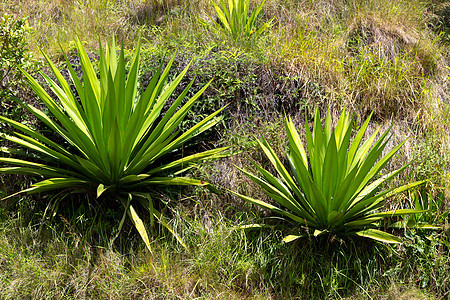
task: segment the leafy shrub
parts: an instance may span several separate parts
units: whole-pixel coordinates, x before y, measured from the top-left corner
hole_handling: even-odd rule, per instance
[[[26,38],[31,30],[25,18],[15,19],[13,16],[5,14],[0,18],[0,97],[2,98],[14,92],[14,90],[17,86],[22,84],[22,74],[17,67],[26,68],[36,66],[27,48]]]
[[[191,80],[162,117],[160,112],[188,70],[189,65],[169,83],[168,76],[175,54],[162,72],[162,64],[144,90],[138,92],[138,77],[140,50],[139,43],[134,55],[128,75],[126,78],[124,51],[117,58],[115,44],[107,45],[105,52],[100,45],[100,78],[96,77],[92,63],[78,38],[76,45],[83,73],[82,80],[78,78],[73,67],[65,56],[69,71],[78,96],[74,95],[69,85],[55,65],[44,55],[59,85],[47,75],[40,73],[52,91],[58,98],[60,102],[55,101],[33,77],[24,71],[29,84],[45,105],[51,116],[19,99],[15,100],[48,126],[52,132],[59,136],[70,145],[69,149],[22,124],[1,116],[0,119],[18,130],[14,136],[3,134],[0,137],[34,152],[33,156],[27,152],[17,149],[1,148],[1,151],[25,158],[0,158],[0,162],[14,166],[1,168],[0,173],[33,175],[42,176],[44,180],[34,183],[30,188],[17,192],[39,193],[57,189],[75,192],[90,193],[99,197],[106,193],[104,201],[118,200],[125,208],[119,231],[127,213],[130,217],[150,250],[150,243],[143,223],[136,211],[136,201],[149,211],[151,225],[155,218],[172,231],[145,188],[146,186],[195,185],[203,186],[209,184],[203,181],[185,177],[178,177],[170,171],[177,168],[186,169],[192,162],[212,158],[225,148],[215,149],[175,159],[180,147],[194,137],[215,125],[221,118],[216,118],[222,108],[206,117],[184,133],[177,129],[192,106],[209,84],[207,84],[178,109],[193,83]]]
[[[254,122],[256,118],[271,121],[279,120],[279,113],[295,111],[304,106],[313,106],[318,101],[317,94],[311,100],[312,85],[299,76],[294,76],[288,64],[280,61],[271,62],[266,59],[255,56],[242,50],[237,50],[228,45],[223,48],[218,47],[200,55],[187,48],[181,47],[178,52],[171,74],[182,70],[192,56],[197,56],[195,61],[177,89],[181,92],[184,86],[192,79],[197,78],[192,89],[195,90],[213,78],[211,85],[202,96],[202,101],[197,101],[188,115],[182,123],[183,127],[190,126],[205,116],[213,112],[225,104],[229,104],[226,110],[224,120],[227,128],[234,128],[248,122]],[[157,69],[158,61],[157,57],[163,57],[162,50],[146,50],[142,51],[141,71],[145,82],[148,74],[152,74]],[[213,131],[219,133],[221,129],[217,129]]]
[[[266,29],[272,25],[274,18],[263,24],[258,27],[258,20],[260,16],[262,8],[266,0],[262,1],[260,5],[249,14],[250,0],[228,0],[228,4],[223,0],[217,3],[213,0],[211,0],[217,15],[217,20],[216,20],[210,16],[208,16],[211,21],[214,28],[226,36],[230,36],[234,40],[246,39],[260,36]],[[203,22],[201,23],[205,24],[207,23]]]
[[[233,192],[242,199],[285,216],[296,223],[296,234],[285,237],[284,241],[289,242],[302,236],[300,231],[305,228],[314,229],[314,237],[326,233],[345,235],[357,235],[389,243],[400,243],[400,238],[377,229],[384,218],[421,212],[420,210],[406,209],[384,212],[374,212],[383,207],[385,199],[421,183],[417,182],[395,188],[380,191],[382,185],[404,170],[406,166],[376,178],[382,169],[400,148],[404,142],[396,146],[384,156],[381,156],[389,140],[387,129],[375,142],[379,130],[377,130],[361,145],[363,137],[369,123],[370,116],[358,131],[351,144],[352,122],[343,110],[335,129],[331,129],[331,117],[328,111],[323,130],[318,110],[316,108],[313,132],[306,125],[306,133],[308,156],[291,119],[286,118],[285,126],[289,140],[289,152],[287,156],[291,169],[290,174],[267,141],[263,139],[257,141],[277,172],[277,177],[255,163],[254,165],[263,177],[260,177],[241,169],[241,171],[262,188],[265,193],[279,204],[281,208],[266,202]]]

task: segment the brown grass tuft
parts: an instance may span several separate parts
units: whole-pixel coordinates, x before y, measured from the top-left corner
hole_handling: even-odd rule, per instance
[[[406,53],[412,49],[418,42],[416,38],[404,31],[404,29],[397,25],[390,25],[385,21],[370,17],[356,17],[348,28],[347,43],[350,54],[358,50],[354,48],[365,47],[370,51],[377,54],[384,59],[390,59]]]

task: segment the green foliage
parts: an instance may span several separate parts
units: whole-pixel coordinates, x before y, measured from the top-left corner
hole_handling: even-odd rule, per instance
[[[22,68],[26,69],[35,66],[31,53],[27,50],[27,37],[31,31],[25,18],[17,19],[10,15],[5,14],[1,16],[0,23],[0,96],[1,98],[13,93],[15,88],[22,84],[22,74],[18,68]]]
[[[415,230],[409,231],[405,232],[405,241],[399,254],[402,258],[397,260],[396,265],[386,272],[386,276],[395,277],[404,282],[412,282],[421,289],[427,289],[430,293],[436,295],[436,299],[445,299],[448,295],[450,284],[450,265],[448,261],[450,247],[449,236],[444,233],[416,231]]]
[[[438,34],[444,42],[449,43],[450,41],[450,5],[446,0],[441,3],[437,2],[438,3],[432,3],[430,6],[431,13],[429,17],[425,18],[426,26],[433,31]]]
[[[408,225],[414,226],[419,228],[440,230],[444,228],[446,222],[450,214],[450,209],[445,209],[445,187],[434,187],[434,194],[433,189],[430,191],[424,188],[418,189],[409,193],[409,198],[411,199],[412,205],[411,206],[419,210],[424,210],[422,214],[417,214],[408,218]]]
[[[48,56],[43,54],[60,85],[42,72],[41,74],[59,101],[55,101],[31,75],[23,71],[31,87],[46,106],[50,115],[16,98],[17,102],[49,127],[52,132],[70,146],[69,149],[24,125],[0,115],[0,119],[16,129],[15,135],[1,134],[2,138],[30,150],[34,155],[22,150],[4,147],[0,151],[19,158],[0,158],[0,162],[13,166],[0,168],[0,173],[33,175],[45,178],[28,188],[17,193],[36,193],[54,190],[62,190],[87,193],[100,197],[104,194],[103,201],[119,200],[125,211],[119,226],[119,232],[128,213],[149,249],[150,244],[145,227],[135,208],[138,202],[149,211],[151,226],[154,218],[174,233],[146,190],[146,186],[194,185],[205,186],[207,182],[185,177],[178,177],[171,173],[175,169],[187,169],[193,162],[214,158],[225,148],[215,149],[177,159],[173,158],[189,140],[212,127],[221,120],[216,117],[222,109],[206,117],[183,134],[177,129],[192,106],[207,87],[209,82],[179,108],[194,81],[187,85],[162,117],[161,111],[188,70],[189,65],[169,83],[168,76],[175,54],[163,71],[161,64],[145,89],[138,91],[138,79],[140,43],[135,51],[127,77],[123,48],[118,58],[114,42],[105,49],[100,46],[100,78],[97,77],[81,41],[77,39],[76,44],[83,72],[82,81],[77,76],[66,56],[67,66],[78,96],[73,93],[68,83]]]
[[[195,75],[196,80],[190,90],[197,91],[214,76],[211,85],[194,104],[178,128],[183,132],[226,103],[230,103],[226,131],[216,125],[212,138],[219,136],[242,151],[230,160],[200,166],[193,176],[202,178],[203,173],[231,188],[239,186],[241,193],[258,199],[263,192],[231,170],[231,163],[246,164],[245,155],[270,164],[250,132],[262,135],[281,159],[287,139],[279,123],[273,124],[283,110],[288,112],[308,109],[320,102],[321,107],[352,107],[353,112],[375,110],[372,119],[382,122],[394,114],[396,136],[414,135],[399,151],[413,162],[400,178],[406,182],[431,178],[432,184],[405,196],[411,207],[429,211],[396,219],[409,222],[438,224],[447,223],[444,231],[431,231],[394,229],[404,237],[402,245],[380,244],[361,238],[325,241],[311,236],[285,245],[280,242],[283,237],[296,232],[273,230],[244,231],[230,229],[254,222],[254,214],[245,212],[252,204],[222,195],[205,194],[207,189],[198,187],[178,201],[170,223],[189,249],[188,254],[174,236],[152,241],[153,259],[149,264],[149,255],[130,219],[125,219],[119,238],[120,254],[108,249],[111,233],[116,233],[118,220],[123,216],[119,201],[114,202],[111,188],[96,200],[90,194],[69,196],[47,194],[21,197],[19,209],[5,208],[11,201],[1,201],[0,216],[21,216],[20,223],[2,219],[0,227],[0,299],[42,298],[145,299],[199,298],[214,299],[321,299],[326,298],[375,299],[445,299],[449,297],[450,285],[449,244],[448,181],[447,161],[449,76],[448,57],[448,1],[317,1],[277,0],[265,2],[263,21],[275,16],[280,25],[264,30],[264,38],[251,40],[251,46],[236,50],[230,44],[231,36],[216,40],[221,31],[206,35],[208,28],[200,27],[195,17],[207,11],[219,23],[210,1],[146,0],[77,0],[45,1],[20,1],[20,15],[26,16],[35,29],[28,40],[30,49],[44,48],[46,52],[59,57],[58,40],[68,49],[75,33],[83,32],[83,39],[88,47],[95,48],[98,38],[109,39],[112,32],[128,47],[141,31],[146,50],[155,49],[147,62],[140,61],[139,75],[154,74],[158,68],[160,59],[168,49],[180,48],[168,76],[174,79],[191,58],[200,54],[173,93],[179,95]],[[40,178],[0,174],[0,198],[24,188],[28,181]],[[170,205],[152,199],[156,208],[164,214],[173,207],[174,199],[180,199],[179,190],[157,186],[156,190]],[[45,236],[37,232],[34,218],[41,219],[43,208],[51,200],[60,202],[56,214],[46,212],[45,216],[55,216],[43,225],[53,232]],[[28,125],[75,153],[75,148],[35,123]],[[1,1],[0,10],[17,16],[17,1]],[[150,218],[148,213],[142,214],[134,196],[130,202],[140,216]],[[233,211],[245,211],[237,223],[231,218]],[[19,91],[22,101],[35,104],[33,98]],[[430,130],[436,135],[436,141],[421,137]],[[249,12],[263,1],[259,0],[250,4]],[[58,222],[61,215],[68,219],[66,226]],[[155,224],[154,231],[166,230],[161,224]],[[393,158],[384,173],[400,159]],[[372,23],[355,23],[360,19],[377,21]],[[133,57],[124,54],[128,67]],[[9,125],[0,121],[0,127],[10,130]],[[361,30],[352,35],[352,24]],[[151,78],[137,88],[147,86]],[[386,204],[396,206],[396,199]],[[171,97],[164,110],[176,97]],[[195,93],[188,92],[186,100]],[[81,73],[74,63],[77,74]]]
[[[446,153],[442,153],[440,147],[442,142],[438,138],[437,134],[432,133],[425,136],[420,139],[417,139],[412,159],[412,165],[414,172],[415,177],[420,180],[421,179],[431,179],[438,184],[442,184],[440,181],[445,174],[446,166],[448,158]]]
[[[379,191],[383,185],[403,170],[406,166],[378,177],[382,169],[405,142],[400,143],[384,156],[381,155],[390,138],[388,129],[376,140],[379,128],[362,144],[362,140],[370,120],[370,116],[358,131],[351,144],[352,122],[344,110],[335,128],[331,128],[331,117],[328,111],[323,130],[318,109],[316,109],[313,132],[306,126],[307,153],[291,119],[286,117],[285,126],[289,140],[289,152],[287,156],[291,169],[291,175],[265,139],[256,140],[277,172],[278,178],[259,165],[253,164],[263,177],[259,177],[244,170],[240,170],[262,188],[265,193],[279,204],[280,208],[269,203],[232,192],[242,199],[285,216],[296,223],[298,232],[284,238],[284,242],[290,242],[302,236],[299,227],[315,229],[314,236],[326,233],[346,235],[357,235],[389,243],[400,243],[399,238],[377,229],[384,218],[418,213],[422,211],[411,209],[401,209],[385,212],[375,212],[383,207],[385,199],[422,183],[416,182],[395,188]]]
[[[274,17],[267,22],[261,25],[258,25],[258,19],[260,18],[261,10],[266,0],[263,0],[260,5],[249,14],[250,0],[228,0],[228,4],[225,0],[220,0],[220,2],[211,1],[217,15],[217,20],[216,20],[210,16],[208,16],[212,23],[213,27],[224,35],[230,37],[235,41],[254,38],[259,36],[268,28],[273,25],[272,24]],[[202,21],[203,25],[207,23]]]
[[[309,102],[301,97],[307,92],[305,85],[301,78],[293,76],[289,72],[284,64],[273,64],[265,58],[256,56],[228,45],[223,48],[216,46],[210,51],[199,54],[191,51],[192,49],[181,48],[173,64],[181,70],[187,63],[186,58],[197,55],[197,57],[180,85],[182,87],[195,77],[194,89],[201,86],[212,78],[214,78],[210,86],[202,96],[202,101],[197,101],[188,115],[182,123],[182,127],[189,126],[226,104],[229,104],[224,120],[227,125],[232,127],[258,119],[271,120],[277,119],[281,112],[294,110],[302,101]],[[142,53],[143,61],[141,69],[142,74],[151,74],[157,67],[155,56],[162,56],[161,50],[146,51]],[[225,128],[221,127],[214,127],[217,134]]]

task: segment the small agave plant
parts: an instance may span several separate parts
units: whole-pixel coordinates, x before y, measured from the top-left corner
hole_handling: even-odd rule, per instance
[[[99,78],[96,73],[81,42],[78,38],[75,43],[83,71],[82,79],[78,78],[73,67],[65,56],[71,80],[76,89],[76,95],[72,91],[69,84],[48,56],[43,54],[58,83],[45,74],[41,73],[46,83],[57,97],[56,102],[33,77],[23,71],[30,86],[48,109],[48,114],[17,98],[16,101],[40,120],[56,135],[60,137],[70,148],[56,142],[27,126],[0,115],[0,120],[16,129],[15,135],[1,134],[0,138],[16,144],[22,148],[1,147],[0,151],[10,157],[0,157],[0,162],[7,165],[0,168],[0,173],[33,175],[42,178],[30,187],[17,193],[37,193],[55,190],[90,193],[109,201],[114,198],[123,204],[124,214],[119,226],[119,232],[127,213],[133,221],[147,247],[151,251],[150,242],[144,225],[135,208],[139,206],[146,209],[152,223],[155,218],[169,229],[182,244],[180,237],[174,233],[161,212],[156,209],[152,199],[144,190],[148,186],[189,185],[208,185],[203,181],[186,177],[178,177],[173,171],[177,169],[185,169],[195,162],[216,157],[224,148],[210,150],[177,159],[173,159],[183,144],[215,125],[221,119],[217,116],[223,108],[208,116],[185,132],[180,132],[178,126],[209,84],[206,85],[182,105],[193,81],[175,98],[173,93],[188,70],[188,66],[170,82],[168,76],[175,54],[163,70],[161,65],[145,89],[138,90],[140,46],[138,42],[127,76],[123,47],[118,56],[114,42],[103,49],[100,44]],[[163,116],[161,112],[170,96],[175,100]]]
[[[370,116],[351,140],[353,124],[348,115],[343,111],[335,128],[331,127],[331,117],[328,111],[323,129],[318,111],[316,108],[313,132],[306,125],[307,152],[291,119],[286,117],[285,126],[289,140],[289,150],[287,157],[289,168],[284,166],[266,140],[256,140],[278,174],[272,174],[257,164],[253,163],[260,175],[255,175],[245,170],[239,169],[253,181],[271,198],[279,204],[278,206],[234,192],[239,197],[247,201],[280,214],[297,224],[298,234],[289,235],[284,238],[284,242],[290,242],[304,235],[305,230],[313,228],[315,237],[326,233],[340,235],[356,235],[388,243],[400,243],[400,238],[378,229],[383,218],[420,213],[424,211],[411,209],[400,209],[392,211],[381,211],[387,198],[402,192],[423,182],[416,182],[398,187],[382,190],[385,183],[404,170],[406,166],[380,176],[380,172],[405,142],[400,143],[384,156],[381,155],[390,138],[389,129],[376,138],[379,133],[380,127],[363,143],[363,137],[369,124]]]
[[[265,0],[263,0],[259,6],[250,13],[250,0],[230,0],[226,1],[222,0],[218,2],[211,0],[213,6],[217,15],[217,20],[208,15],[213,28],[225,36],[228,36],[235,40],[238,40],[242,38],[254,38],[259,36],[268,28],[272,26],[274,18],[271,19],[267,22],[260,25],[258,24],[258,20],[260,17]],[[204,25],[209,25],[204,21],[199,21]]]

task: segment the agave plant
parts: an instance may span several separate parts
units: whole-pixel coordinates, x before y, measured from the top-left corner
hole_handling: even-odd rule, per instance
[[[233,192],[242,199],[285,216],[295,222],[299,227],[314,229],[314,236],[326,233],[340,235],[357,235],[388,243],[400,243],[400,238],[380,230],[380,221],[387,217],[419,213],[423,211],[411,209],[400,209],[393,211],[380,212],[379,209],[383,208],[385,199],[422,183],[416,182],[398,187],[382,190],[385,183],[404,170],[406,166],[380,176],[380,172],[405,142],[404,141],[382,156],[384,150],[391,136],[388,136],[390,128],[377,138],[380,127],[362,144],[363,138],[369,123],[370,116],[359,129],[351,142],[352,122],[344,110],[335,128],[332,128],[330,113],[327,113],[324,128],[322,128],[319,113],[316,108],[313,132],[306,125],[307,152],[291,119],[286,117],[285,126],[289,140],[289,152],[287,156],[291,172],[284,166],[266,140],[262,139],[257,141],[279,176],[274,175],[255,163],[255,168],[259,171],[260,177],[242,169],[240,170],[259,186],[267,195],[278,203],[279,207],[266,202]],[[283,241],[288,242],[303,236],[300,228],[297,234],[286,236]]]
[[[258,27],[258,19],[260,16],[265,0],[262,1],[260,5],[249,14],[250,0],[228,0],[228,3],[223,0],[217,2],[211,0],[212,5],[213,5],[217,15],[217,20],[209,16],[208,16],[212,23],[214,28],[226,36],[230,36],[235,40],[242,38],[252,38],[261,35],[266,29],[272,25],[274,18],[263,24]],[[207,23],[203,22],[201,23],[205,24]]]
[[[41,73],[46,83],[59,100],[55,101],[33,77],[23,71],[30,86],[48,109],[48,114],[19,99],[15,100],[40,120],[57,136],[61,137],[70,148],[56,142],[27,126],[2,116],[0,120],[16,128],[15,135],[1,134],[1,138],[21,146],[21,149],[2,147],[1,152],[8,153],[10,157],[0,157],[0,162],[10,166],[0,168],[0,173],[36,175],[44,179],[17,193],[36,193],[54,190],[62,190],[92,193],[98,197],[103,195],[105,201],[111,201],[112,195],[124,205],[124,215],[119,226],[119,232],[126,214],[130,216],[149,250],[150,244],[144,225],[137,213],[135,203],[139,202],[150,211],[150,222],[155,218],[171,230],[167,222],[143,188],[150,185],[208,185],[203,181],[186,177],[178,177],[173,174],[174,169],[185,169],[195,161],[215,158],[224,148],[215,149],[176,159],[177,150],[189,140],[213,126],[221,119],[217,116],[223,108],[208,116],[184,133],[179,132],[178,127],[194,103],[206,89],[209,83],[181,105],[193,83],[191,82],[177,98],[172,95],[188,70],[188,66],[170,82],[168,76],[175,54],[164,69],[161,64],[145,89],[138,89],[138,79],[140,48],[139,41],[127,76],[123,48],[117,56],[115,42],[103,49],[100,43],[99,79],[79,38],[76,45],[83,73],[81,81],[64,53],[72,83],[76,89],[76,93],[72,92],[69,84],[48,56],[44,56],[58,83],[45,74]],[[161,112],[169,97],[173,97],[174,102],[162,116]],[[183,241],[174,233],[178,240]]]

